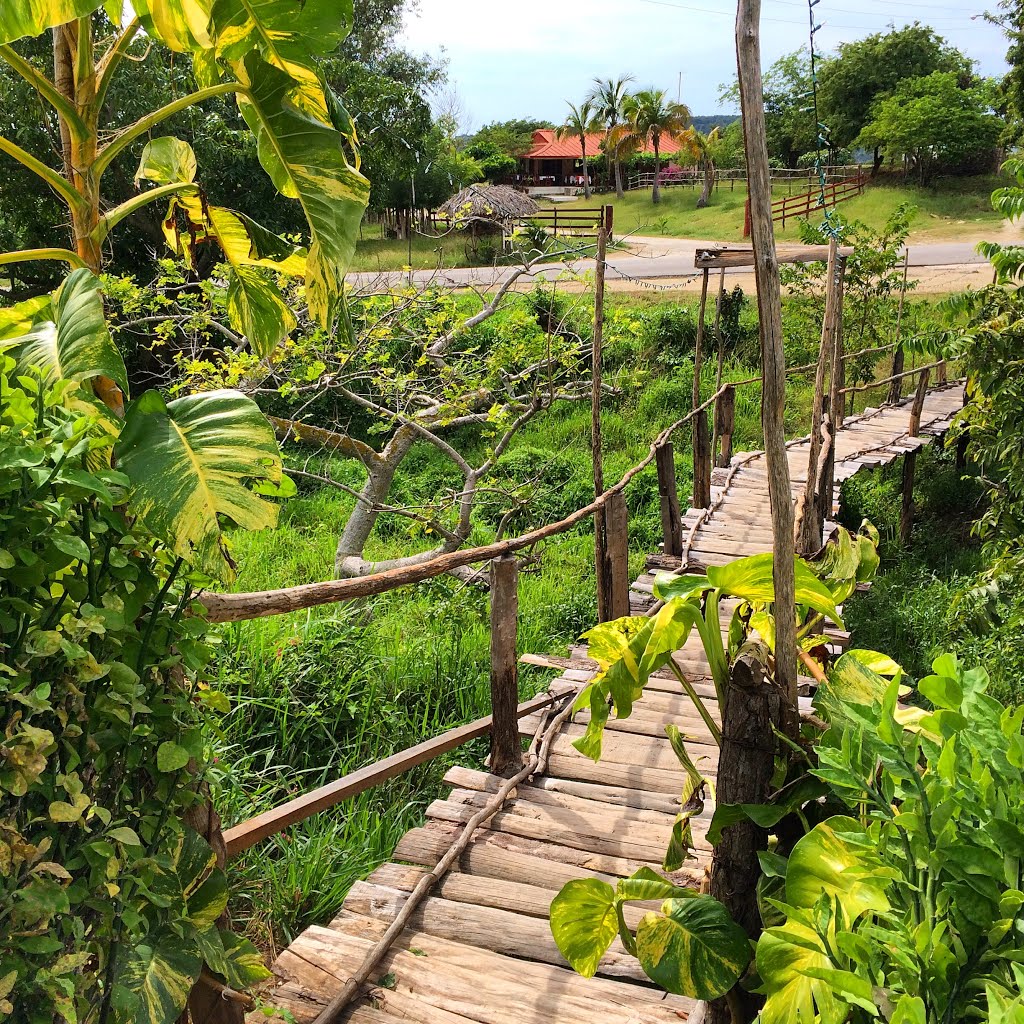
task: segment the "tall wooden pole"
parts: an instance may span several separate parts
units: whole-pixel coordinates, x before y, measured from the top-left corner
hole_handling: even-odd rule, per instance
[[[717,366],[715,390],[716,393],[721,390],[724,365],[724,337],[721,330],[721,321],[722,307],[725,297],[725,268],[723,267],[720,272],[718,291],[716,301],[716,310],[713,330],[717,346]],[[719,433],[718,428],[718,418],[716,414],[713,426],[712,451],[713,457],[717,459]]]
[[[523,756],[518,727],[518,671],[517,634],[518,612],[518,563],[514,554],[493,559],[490,566],[491,617],[490,626],[490,675],[492,710],[492,719],[490,769],[493,774],[507,777],[515,774],[523,766]]]
[[[818,467],[822,446],[821,428],[825,402],[825,380],[834,347],[835,316],[837,309],[838,272],[839,264],[837,238],[832,236],[829,242],[825,307],[814,390],[807,475],[797,528],[797,550],[802,554],[807,555],[817,551],[821,545],[823,524],[819,522],[817,514],[818,504],[815,500],[815,490],[819,475]]]
[[[604,492],[601,415],[603,322],[605,283],[607,230],[603,225],[597,232],[597,254],[595,276],[595,299],[592,350],[592,394],[591,398],[593,479],[595,498]],[[608,578],[608,548],[605,513],[602,508],[595,515],[595,565],[598,621],[603,622],[612,618],[610,595],[611,582]]]
[[[708,450],[707,423],[706,416],[695,415],[692,425],[692,444],[694,467],[693,507],[707,507],[710,503],[710,454]],[[694,375],[692,389],[692,410],[696,410],[701,403],[701,376],[706,319],[706,309],[709,280],[709,268],[704,268],[703,273],[694,354]]]
[[[796,634],[794,514],[785,440],[785,364],[781,316],[781,288],[772,219],[772,191],[766,139],[759,31],[761,0],[738,0],[736,27],[737,64],[748,181],[751,237],[754,255],[763,371],[762,420],[774,542],[774,575],[776,635],[775,677],[788,698],[786,730],[795,737],[799,727],[797,707],[797,647]]]
[[[891,374],[895,377],[903,372],[905,361],[905,356],[901,341],[901,331],[908,277],[909,261],[909,251],[907,247],[905,255],[902,281],[895,334],[896,348],[893,356]],[[897,404],[902,398],[902,378],[898,377],[891,382],[887,400],[888,404]]]

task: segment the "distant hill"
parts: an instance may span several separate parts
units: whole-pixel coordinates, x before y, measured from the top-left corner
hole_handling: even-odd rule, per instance
[[[692,118],[693,126],[703,133],[709,132],[716,127],[723,128],[740,119],[738,115],[720,114],[714,114],[712,115],[694,115]]]

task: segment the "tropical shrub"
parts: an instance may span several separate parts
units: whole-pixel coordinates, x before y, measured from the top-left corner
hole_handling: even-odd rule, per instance
[[[75,270],[57,292],[0,312],[0,621],[3,639],[0,690],[4,698],[3,740],[0,744],[0,915],[9,923],[0,936],[0,1009],[32,1007],[25,1020],[170,1022],[179,1015],[203,965],[233,987],[245,987],[266,974],[254,947],[217,927],[227,902],[227,884],[206,834],[216,834],[201,782],[208,763],[204,733],[227,700],[202,682],[210,651],[194,594],[213,577],[231,578],[232,562],[221,518],[253,530],[274,524],[277,509],[261,495],[283,494],[281,463],[273,431],[254,403],[237,392],[221,391],[167,401],[154,390],[129,403],[119,419],[93,393],[129,397],[123,362],[105,326],[99,280],[87,270]]]

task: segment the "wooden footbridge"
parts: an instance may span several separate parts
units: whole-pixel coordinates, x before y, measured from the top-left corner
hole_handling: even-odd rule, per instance
[[[644,865],[661,868],[684,777],[664,732],[670,722],[682,727],[690,753],[710,775],[715,773],[718,748],[677,681],[668,671],[657,673],[629,720],[609,722],[601,761],[596,764],[572,748],[585,727],[586,713],[569,720],[569,700],[592,676],[596,666],[580,648],[569,659],[528,655],[520,660],[560,671],[549,692],[517,707],[508,685],[515,682],[515,636],[498,623],[498,603],[515,599],[514,560],[506,553],[493,568],[492,683],[495,715],[425,743],[224,833],[229,855],[385,778],[491,730],[493,757],[513,760],[500,775],[458,766],[446,774],[448,793],[428,807],[425,824],[403,836],[390,861],[353,886],[335,920],[309,929],[280,954],[274,966],[275,983],[263,998],[303,1024],[319,1018],[378,1024],[482,1024],[628,1021],[637,1024],[686,1020],[693,1004],[653,987],[616,939],[593,980],[582,980],[565,965],[551,937],[547,916],[551,900],[565,882],[588,875],[614,881]],[[652,602],[653,572],[722,563],[771,548],[764,456],[738,453],[712,475],[711,503],[681,515],[667,471],[660,473],[667,553],[650,556],[645,574],[611,601],[642,614]],[[833,502],[844,478],[902,457],[913,466],[913,453],[946,430],[965,399],[962,383],[949,383],[846,420],[834,438]],[[675,659],[706,702],[715,699],[706,661],[695,633]],[[710,808],[693,825],[699,856],[674,877],[699,885],[711,853],[705,838]],[[794,500],[803,493],[809,455],[807,438],[788,445]],[[612,550],[612,576],[624,577],[625,537]],[[517,718],[521,734],[535,737],[524,767],[518,764]],[[595,503],[608,522],[624,514],[624,503]],[[848,638],[837,631],[831,639],[840,648]],[[668,442],[663,434],[646,463]],[[517,751],[509,755],[509,724]]]

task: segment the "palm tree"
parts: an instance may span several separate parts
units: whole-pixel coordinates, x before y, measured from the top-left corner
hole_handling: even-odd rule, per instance
[[[600,130],[602,121],[588,99],[578,106],[567,101],[569,112],[564,124],[556,129],[555,134],[559,140],[566,138],[577,138],[581,141],[582,163],[585,198],[590,200],[591,192],[588,165],[588,156],[586,148],[587,135]]]
[[[699,162],[702,168],[704,176],[704,183],[701,195],[696,205],[698,209],[704,208],[708,203],[715,183],[716,171],[713,156],[714,145],[719,139],[721,130],[717,127],[707,134],[702,133],[695,127],[690,127],[679,136],[685,151]]]
[[[636,79],[631,75],[624,75],[617,79],[594,79],[592,88],[586,99],[593,107],[605,130],[605,148],[606,158],[613,164],[617,199],[623,199],[623,191],[621,159],[622,154],[618,146],[613,146],[612,137],[615,130],[624,120],[624,102],[627,96],[627,86]]]
[[[625,139],[633,141],[643,151],[649,139],[654,151],[655,161],[655,170],[652,194],[652,203],[660,204],[660,147],[663,136],[680,136],[687,128],[692,120],[690,110],[686,105],[669,100],[664,90],[649,89],[639,91],[624,100],[625,123],[620,133]]]

